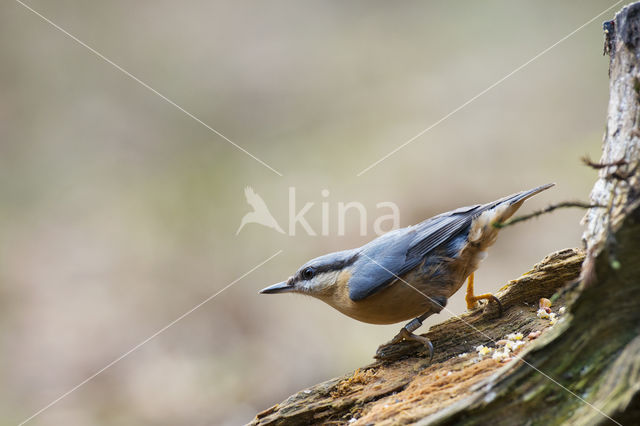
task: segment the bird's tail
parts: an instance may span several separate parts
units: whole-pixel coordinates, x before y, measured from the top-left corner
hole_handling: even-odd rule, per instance
[[[502,223],[511,217],[519,208],[525,200],[553,186],[555,184],[549,184],[508,196],[501,199],[485,205],[481,206],[481,213],[472,221],[470,230],[468,236],[468,240],[481,250],[484,250],[495,242],[499,229],[495,225],[498,223]]]
[[[555,185],[555,183],[550,183],[538,187],[508,196],[494,202],[490,208],[495,208],[496,213],[492,219],[492,223],[503,222],[511,217],[521,206],[526,200],[543,191]]]
[[[545,190],[550,188],[556,184],[554,183],[550,183],[538,187],[515,194],[505,197],[502,202],[508,202],[512,204],[523,201]]]

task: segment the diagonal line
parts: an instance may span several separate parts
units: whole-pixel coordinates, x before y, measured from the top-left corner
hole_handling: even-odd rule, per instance
[[[551,377],[518,355],[514,353],[512,357],[521,361],[567,392],[581,401],[608,419],[620,426],[623,426],[621,424],[610,417],[602,411]],[[364,253],[360,253],[381,268],[390,273],[396,278],[417,292],[425,297],[430,301],[440,307],[440,304],[429,296],[408,282],[385,267]],[[443,309],[450,313],[454,317],[488,339],[495,344],[498,342],[482,331],[456,314],[445,306]]]
[[[262,266],[283,252],[283,250],[280,250],[239,277],[186,312],[133,347],[75,386],[23,421],[18,426],[22,426],[72,393],[129,355],[186,317],[205,304],[210,301],[254,271]]]
[[[90,46],[49,19],[20,0],[14,0],[19,4],[36,15],[49,24],[103,60],[117,69],[127,76],[147,89],[203,126],[220,137],[276,174],[282,177],[284,175],[266,163],[203,121],[143,81]]]
[[[359,177],[374,167],[428,132],[458,112],[463,109],[488,92],[508,79],[539,58],[544,55],[557,46],[571,37],[604,14],[624,1],[620,0],[603,11],[568,34],[530,59],[521,65],[462,104],[414,136],[384,156],[361,171],[356,175]]]

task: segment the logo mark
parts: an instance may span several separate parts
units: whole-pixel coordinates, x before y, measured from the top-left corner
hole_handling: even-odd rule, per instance
[[[254,209],[242,217],[240,225],[236,233],[237,236],[247,224],[254,223],[273,229],[282,234],[294,237],[299,225],[310,236],[317,236],[316,231],[307,220],[306,215],[317,213],[317,209],[312,213],[313,207],[319,203],[312,201],[306,202],[300,207],[297,202],[296,187],[288,187],[288,232],[284,231],[270,212],[263,198],[256,193],[251,186],[247,186],[244,190],[246,201]],[[337,236],[346,236],[347,221],[349,217],[350,228],[354,220],[358,218],[360,236],[366,236],[369,231],[367,209],[363,203],[356,201],[331,203],[329,199],[330,193],[328,189],[324,189],[320,192],[322,199],[320,203],[320,214],[321,236],[329,236],[332,228],[331,224],[337,222]],[[378,214],[372,225],[374,233],[379,236],[391,230],[398,229],[400,221],[400,214],[398,206],[392,202],[379,202],[375,204]],[[386,210],[389,214],[382,214]],[[335,204],[335,208],[331,207]]]
[[[236,233],[237,236],[246,224],[256,223],[273,229],[283,234],[285,233],[270,212],[265,202],[251,187],[247,186],[245,189],[245,197],[247,202],[254,210],[246,214],[245,214],[241,221],[241,223]]]

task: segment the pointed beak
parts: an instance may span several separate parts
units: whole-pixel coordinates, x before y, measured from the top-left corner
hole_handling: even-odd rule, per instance
[[[259,294],[273,294],[290,292],[294,291],[295,287],[291,281],[291,280],[275,284],[260,290]]]

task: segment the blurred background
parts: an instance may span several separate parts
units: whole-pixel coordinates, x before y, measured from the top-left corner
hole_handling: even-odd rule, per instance
[[[401,150],[358,177],[358,173],[611,5],[611,1],[382,2],[129,1],[29,0],[32,7],[283,174],[277,175],[18,4],[9,0],[0,5],[0,386],[0,425],[21,422],[280,250],[277,256],[31,420],[33,425],[169,425],[240,424],[296,391],[370,363],[378,345],[390,339],[401,325],[379,326],[357,323],[311,297],[258,295],[258,289],[287,278],[305,261],[320,254],[361,245],[373,238],[373,221],[389,211],[375,208],[380,201],[397,203],[402,227],[459,206],[488,201],[550,181],[558,186],[527,202],[521,213],[567,199],[586,199],[596,175],[579,162],[582,155],[599,158],[608,97],[607,58],[603,57],[601,21],[612,18],[615,8]],[[476,275],[477,291],[494,291],[554,250],[580,245],[582,210],[563,210],[505,230]],[[242,217],[249,211],[243,188],[251,185],[286,231],[289,217],[289,187],[295,187],[297,209],[314,202],[305,218],[319,235],[310,237],[299,225],[294,237],[251,223],[235,236]],[[348,217],[345,236],[337,233],[337,203],[360,201],[366,207],[368,236],[360,236],[357,214]],[[322,202],[329,208],[329,235],[321,235]],[[447,305],[457,314],[465,310],[461,291]],[[429,319],[438,323],[450,315],[445,313]]]

